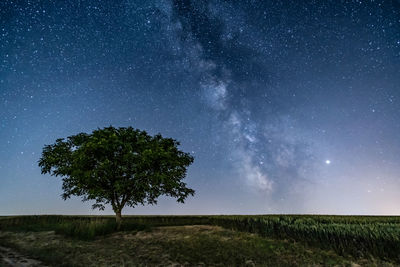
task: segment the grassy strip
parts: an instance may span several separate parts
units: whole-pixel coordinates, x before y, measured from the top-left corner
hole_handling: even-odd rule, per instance
[[[246,232],[255,233],[261,236],[282,239],[289,239],[325,249],[332,249],[341,255],[349,255],[360,258],[372,256],[398,263],[400,263],[400,217],[346,216],[321,216],[299,215],[260,215],[258,216],[125,216],[121,230],[139,230],[154,226],[203,225],[217,225],[226,228]],[[0,230],[31,231],[52,230],[67,236],[90,240],[97,236],[106,235],[116,231],[116,226],[113,217],[107,216],[18,216],[0,220]]]
[[[260,237],[257,235],[225,229],[215,226],[206,226],[154,227],[151,231],[134,232],[130,231],[120,232],[91,241],[85,241],[63,237],[52,232],[0,232],[0,241],[28,255],[35,256],[42,261],[51,266],[186,266],[321,266],[349,266],[353,263],[358,263],[364,266],[393,266],[381,261],[368,260],[355,260],[337,255],[331,250],[329,251],[311,247],[298,243]]]
[[[97,237],[106,235],[117,231],[117,225],[114,218],[110,217],[71,216],[45,215],[43,216],[20,216],[9,218],[4,220],[0,220],[0,230],[5,231],[16,231],[14,232],[22,231],[26,232],[31,231],[35,232],[44,231],[55,231],[56,234],[61,234],[66,236],[83,240],[92,240]],[[148,225],[141,224],[131,221],[126,221],[122,226],[120,230],[123,231],[132,231],[134,230],[139,231],[149,229]]]

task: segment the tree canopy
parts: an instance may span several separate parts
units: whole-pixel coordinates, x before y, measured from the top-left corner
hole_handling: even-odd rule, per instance
[[[194,195],[194,190],[187,187],[186,183],[182,182],[186,175],[188,166],[194,161],[193,157],[188,153],[178,150],[179,142],[170,138],[165,138],[160,135],[150,136],[147,132],[129,127],[115,128],[111,126],[101,129],[94,130],[91,134],[82,133],[64,138],[57,139],[54,144],[44,146],[39,163],[42,174],[49,174],[62,177],[63,200],[68,199],[73,195],[83,197],[83,201],[91,200],[95,201],[92,207],[103,210],[106,204],[110,204],[117,216],[117,223],[121,222],[121,210],[125,205],[134,207],[140,204],[156,204],[159,195],[165,195],[177,198],[177,201],[182,203],[190,195]]]

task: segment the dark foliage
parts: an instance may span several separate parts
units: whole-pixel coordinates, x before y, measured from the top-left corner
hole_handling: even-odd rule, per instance
[[[164,138],[159,134],[151,137],[146,132],[131,128],[115,128],[111,126],[103,129],[97,129],[90,134],[82,133],[63,139],[57,139],[55,143],[44,147],[39,165],[43,174],[49,174],[62,177],[63,183],[63,199],[67,199],[73,195],[83,197],[83,201],[94,200],[93,208],[104,209],[106,204],[111,204],[114,211],[117,215],[117,222],[120,218],[122,208],[126,205],[133,207],[139,204],[156,204],[159,195],[165,195],[177,198],[177,201],[182,203],[190,195],[194,195],[194,190],[187,188],[183,180],[186,175],[186,168],[193,162],[193,158],[190,154],[182,152],[178,148],[179,142],[170,138]]]

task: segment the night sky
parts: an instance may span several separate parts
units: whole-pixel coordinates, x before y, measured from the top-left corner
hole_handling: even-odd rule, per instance
[[[61,179],[41,174],[37,163],[44,145],[53,143],[55,139],[112,125],[116,127],[130,126],[179,140],[183,151],[190,152],[195,158],[185,182],[197,192],[182,205],[169,198],[161,198],[158,205],[124,209],[123,214],[235,214],[276,213],[367,214],[400,214],[400,1],[336,1],[136,1],[132,0],[86,1],[22,1],[1,0],[0,6],[0,214],[112,214],[110,207],[103,212],[91,210],[91,203],[82,203],[78,197],[64,202],[61,198]]]

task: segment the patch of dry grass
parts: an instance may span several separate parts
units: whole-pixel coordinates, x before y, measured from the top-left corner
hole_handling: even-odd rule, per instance
[[[60,266],[162,266],[278,266],[330,266],[351,266],[357,264],[350,259],[342,257],[331,251],[308,247],[288,241],[263,238],[256,235],[228,230],[215,226],[196,225],[194,226],[174,226],[154,228],[150,231],[133,231],[119,232],[103,237],[97,238],[93,241],[86,241],[69,238],[57,234],[53,231],[39,232],[0,232],[0,244],[11,247],[51,265]],[[388,263],[365,260],[356,262],[366,266],[392,266]]]

